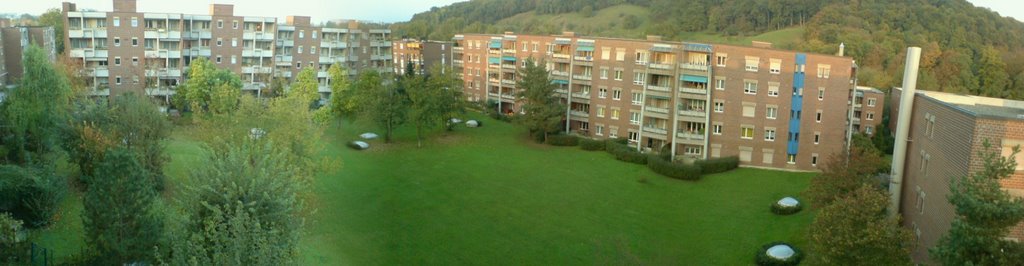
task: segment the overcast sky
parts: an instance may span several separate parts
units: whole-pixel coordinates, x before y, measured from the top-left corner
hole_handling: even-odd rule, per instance
[[[333,19],[353,19],[383,22],[393,22],[409,20],[413,14],[425,11],[435,6],[442,6],[466,0],[246,0],[138,0],[138,10],[144,12],[154,12],[207,14],[209,3],[235,4],[235,14],[239,15],[276,17],[283,18],[289,15],[310,15],[315,23]],[[20,13],[40,14],[49,8],[60,7],[61,2],[66,1],[77,3],[78,7],[106,11],[112,10],[112,0],[0,0],[0,13]],[[1020,21],[1024,21],[1024,0],[968,0],[978,6],[988,7],[1003,16],[1010,16]]]

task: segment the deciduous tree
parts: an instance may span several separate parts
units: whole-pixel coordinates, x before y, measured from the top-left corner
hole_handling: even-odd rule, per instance
[[[74,96],[67,79],[50,61],[45,52],[37,46],[31,45],[24,51],[24,75],[20,83],[16,88],[8,90],[7,97],[2,106],[3,126],[2,143],[7,152],[6,159],[10,161],[21,165],[43,163],[47,160],[46,156],[58,149],[61,142],[59,130],[67,121],[71,107],[71,101]]]
[[[900,226],[898,217],[890,217],[885,210],[889,204],[889,197],[876,186],[864,184],[848,194],[839,198],[830,205],[823,207],[815,217],[809,231],[809,241],[812,252],[810,258],[815,264],[826,265],[911,265],[910,252],[913,247],[913,236],[910,231]]]
[[[360,77],[353,85],[355,95],[355,101],[359,109],[358,111],[361,117],[366,120],[371,121],[384,130],[385,142],[390,143],[395,129],[406,122],[408,110],[408,96],[400,87],[398,83],[391,81],[389,76],[383,76],[379,73],[373,70],[368,70],[361,73]]]
[[[299,72],[294,82],[290,86],[288,90],[288,95],[294,95],[302,99],[310,105],[314,104],[320,99],[319,90],[319,83],[317,80],[316,71],[312,68],[306,68]]]

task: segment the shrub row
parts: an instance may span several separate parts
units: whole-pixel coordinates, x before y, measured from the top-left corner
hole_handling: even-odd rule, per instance
[[[614,156],[618,160],[638,164],[647,164],[648,156],[626,145],[619,142],[613,141],[609,141],[606,146],[606,150]]]
[[[727,157],[705,160],[701,160],[694,163],[702,169],[702,174],[709,174],[720,173],[732,170],[737,168],[739,164],[739,159],[735,156]]]
[[[606,146],[607,145],[605,141],[596,140],[587,138],[581,138],[579,141],[579,145],[583,150],[592,151],[600,151],[605,150]]]
[[[700,166],[695,164],[675,163],[658,156],[652,156],[647,159],[647,166],[654,172],[673,178],[684,180],[699,180],[702,174]]]
[[[577,146],[579,142],[579,138],[575,136],[571,135],[555,134],[557,135],[548,135],[546,143],[550,145],[557,146]]]

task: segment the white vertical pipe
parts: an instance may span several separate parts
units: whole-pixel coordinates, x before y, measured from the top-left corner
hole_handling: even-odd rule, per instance
[[[908,47],[903,82],[903,86],[900,98],[899,112],[896,127],[895,143],[889,188],[891,196],[889,214],[898,214],[900,209],[901,203],[902,184],[909,140],[909,133],[913,108],[913,103],[915,96],[921,50],[919,47]]]

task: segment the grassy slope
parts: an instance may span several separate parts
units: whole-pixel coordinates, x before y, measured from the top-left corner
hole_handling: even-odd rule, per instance
[[[578,12],[553,15],[539,15],[533,12],[525,12],[499,21],[495,24],[501,28],[520,28],[531,20],[535,20],[543,24],[553,25],[557,29],[563,29],[567,31],[574,31],[589,36],[623,38],[645,38],[644,30],[649,24],[649,10],[645,7],[625,4],[610,7],[596,11],[594,16],[588,18],[583,16]],[[742,45],[750,46],[752,41],[763,41],[773,43],[775,47],[788,47],[803,40],[804,27],[792,27],[768,32],[754,36],[725,36],[712,32],[681,32],[678,39],[688,41],[710,43]],[[631,14],[637,16],[642,23],[635,29],[625,29],[623,25],[624,18]],[[569,24],[574,24],[576,28],[571,30],[565,26]]]
[[[319,212],[303,242],[302,251],[306,264],[402,265],[441,264],[589,264],[636,259],[657,264],[685,261],[700,265],[729,265],[748,264],[759,245],[776,240],[792,241],[803,247],[803,230],[813,217],[807,212],[785,217],[776,216],[767,211],[770,202],[786,195],[795,195],[805,188],[811,175],[747,169],[711,176],[700,182],[686,182],[660,177],[643,166],[615,161],[605,152],[587,152],[574,148],[559,148],[529,144],[522,139],[523,131],[506,124],[485,119],[485,127],[478,129],[460,128],[457,134],[416,149],[409,131],[400,132],[399,137],[404,144],[386,147],[386,152],[379,151],[379,145],[369,151],[355,152],[340,145],[360,132],[348,123],[339,131],[330,131],[327,155],[343,158],[343,171],[318,178]],[[648,183],[636,182],[647,177]]]

